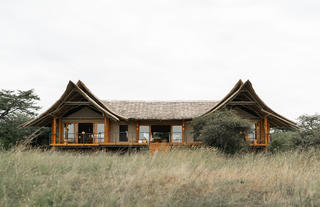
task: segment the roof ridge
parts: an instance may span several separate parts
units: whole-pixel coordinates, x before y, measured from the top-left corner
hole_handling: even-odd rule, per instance
[[[100,99],[101,101],[116,102],[220,102],[217,100],[132,100],[116,99]]]

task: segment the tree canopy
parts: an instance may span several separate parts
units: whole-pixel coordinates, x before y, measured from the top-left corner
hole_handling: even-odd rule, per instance
[[[13,146],[18,142],[23,139],[24,136],[27,136],[32,133],[32,128],[24,129],[18,129],[19,125],[29,120],[35,116],[38,109],[37,102],[39,98],[34,92],[33,90],[22,91],[20,90],[16,91],[10,90],[1,90],[0,93],[0,148],[8,149]]]
[[[278,130],[273,133],[271,141],[269,148],[272,151],[286,151],[292,149],[298,148],[303,149],[307,149],[315,147],[320,147],[320,116],[318,113],[313,115],[303,115],[298,118],[298,122],[299,130],[289,131],[280,131]]]
[[[36,111],[40,108],[36,105],[36,101],[40,100],[38,96],[35,94],[33,90],[29,90],[25,91],[18,90],[17,92],[10,90],[1,90],[0,93],[0,121],[5,119],[9,116],[14,116],[18,114],[24,114],[22,115],[32,116],[36,115]]]

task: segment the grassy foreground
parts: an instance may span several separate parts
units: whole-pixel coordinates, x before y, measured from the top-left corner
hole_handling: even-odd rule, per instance
[[[147,152],[143,152],[127,155],[111,154],[103,152],[84,154],[65,152],[41,152],[37,151],[9,152],[0,152],[0,206],[139,206],[292,206],[320,206],[320,153],[314,152],[290,152],[282,154],[256,154],[238,155],[234,157],[227,157],[214,150],[204,149],[196,150],[179,150],[166,153],[156,153],[152,155]]]

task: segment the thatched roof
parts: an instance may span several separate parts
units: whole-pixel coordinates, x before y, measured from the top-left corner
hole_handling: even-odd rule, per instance
[[[19,127],[36,126],[46,126],[52,122],[52,116],[62,116],[69,111],[74,109],[76,106],[67,104],[67,102],[72,101],[82,101],[84,100],[98,111],[104,116],[108,117],[118,122],[120,118],[125,119],[124,117],[118,116],[104,106],[104,104],[99,101],[90,91],[85,91],[82,89],[86,89],[80,81],[76,84],[71,81],[69,81],[65,91],[62,95],[51,107],[34,119],[23,124]]]
[[[223,108],[237,108],[259,118],[267,116],[270,121],[272,127],[287,128],[297,128],[295,123],[276,113],[267,106],[258,96],[255,92],[250,81],[244,83],[240,80],[226,96],[220,102],[214,101],[112,101],[108,100],[104,101],[98,98],[86,87],[84,83],[80,81],[76,84],[70,81],[63,95],[46,111],[36,118],[22,125],[22,127],[31,126],[48,126],[52,121],[53,116],[60,118],[79,109],[84,105],[88,106],[105,116],[115,121],[126,120],[189,120],[201,116],[205,116]]]
[[[211,109],[204,114],[204,116],[219,110],[223,108],[230,108],[230,104],[233,108],[238,107],[247,111],[253,112],[257,116],[262,118],[267,116],[271,124],[271,127],[284,128],[293,128],[298,129],[296,123],[286,118],[275,112],[263,102],[261,98],[257,94],[253,88],[252,83],[248,80],[244,83],[240,79],[229,93],[219,102]]]
[[[192,119],[202,115],[206,112],[214,107],[218,102],[216,101],[122,101],[106,100],[102,102],[110,109],[117,114],[125,117],[129,119],[144,120],[173,120]]]

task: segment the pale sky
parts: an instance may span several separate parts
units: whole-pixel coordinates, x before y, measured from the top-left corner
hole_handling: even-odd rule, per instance
[[[219,100],[228,92],[239,79],[250,80],[259,96],[274,110],[290,119],[295,120],[299,115],[319,113],[320,101],[319,89],[320,71],[320,0],[314,0],[235,0],[231,1],[225,0],[167,0],[152,1],[148,0],[97,0],[93,1],[73,0],[57,0],[53,1],[37,0],[0,0],[0,66],[1,74],[0,89],[20,89],[25,90],[33,88],[41,98],[40,105],[43,111],[53,104],[62,94],[69,80],[76,82],[79,78],[101,99],[162,100]]]

